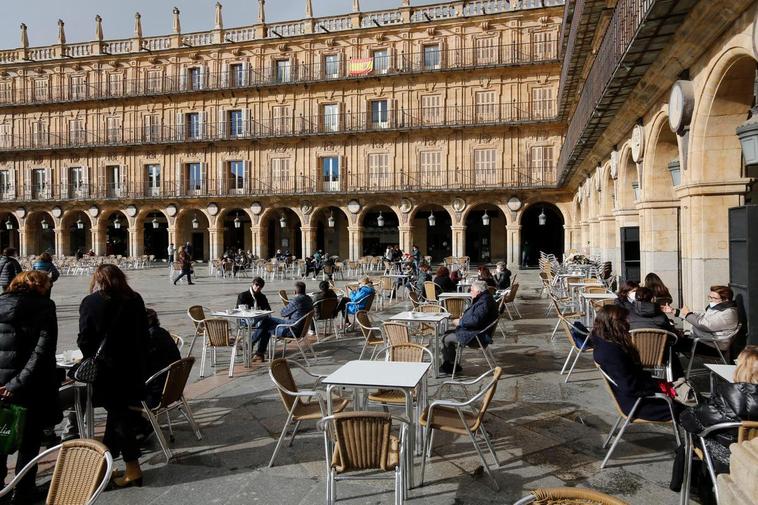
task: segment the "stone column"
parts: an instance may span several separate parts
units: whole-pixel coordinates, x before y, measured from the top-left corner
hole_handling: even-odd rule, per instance
[[[677,215],[678,209],[678,202],[640,202],[637,207],[639,211],[640,233],[640,251],[641,281],[650,271],[658,274],[669,290],[674,300],[678,300],[679,292],[679,267],[678,263],[679,249],[678,243],[679,235]]]
[[[60,226],[56,226],[54,231],[55,245],[55,255],[60,256],[64,255],[64,240],[63,231]]]
[[[221,257],[223,253],[222,249],[223,247],[223,227],[219,228],[215,227],[208,228],[209,236],[209,260],[213,260],[217,259]]]
[[[412,248],[413,242],[413,225],[398,225],[399,237],[399,243],[400,247],[403,252],[410,252]]]
[[[316,227],[308,225],[310,226],[301,226],[301,232],[302,258],[308,257],[312,255],[312,253],[315,248],[315,233]]]
[[[564,248],[565,252],[574,251],[578,251],[581,246],[581,227],[577,225],[564,225]]]
[[[251,229],[251,248],[252,252],[256,257],[260,258],[261,254],[261,227],[258,225],[252,225],[250,229]]]
[[[27,235],[27,227],[25,223],[19,227],[19,248],[18,248],[20,256],[29,256],[28,246],[29,242],[29,238]]]
[[[348,226],[349,238],[349,254],[350,260],[358,260],[362,255],[363,230],[364,230],[363,226],[357,225]]]
[[[521,264],[521,239],[520,235],[522,226],[519,224],[509,224],[506,226],[507,242],[507,268],[514,271],[519,269]]]
[[[136,223],[129,227],[129,252],[130,256],[134,257],[143,255],[144,250],[144,233],[142,229],[137,229]]]
[[[96,255],[101,255],[100,246],[101,240],[100,236],[101,234],[98,226],[96,225],[90,228],[91,246]],[[84,251],[87,252],[89,251]]]
[[[620,259],[620,252],[618,234],[618,228],[614,215],[603,215],[598,218],[599,248],[599,254],[601,261],[611,261],[615,267]]]
[[[451,225],[452,235],[452,256],[458,257],[465,256],[465,241],[466,225],[457,225],[453,224],[455,225]]]
[[[107,249],[106,244],[107,230],[104,229],[100,230],[99,224],[93,228],[97,229],[97,241],[93,243],[93,247],[96,254],[100,256],[105,255]]]
[[[590,240],[591,242],[590,233],[589,221],[580,221],[580,234],[581,240],[580,245],[577,249],[580,254],[586,255],[590,255]]]

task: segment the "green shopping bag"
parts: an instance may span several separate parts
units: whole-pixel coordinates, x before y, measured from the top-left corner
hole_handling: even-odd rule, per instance
[[[16,405],[3,402],[0,405],[0,454],[7,455],[11,454],[17,451],[22,438],[26,415],[26,408]]]

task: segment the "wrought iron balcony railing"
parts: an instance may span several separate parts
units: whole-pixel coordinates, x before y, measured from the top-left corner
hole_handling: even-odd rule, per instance
[[[44,133],[0,136],[0,152],[37,151],[102,147],[151,145],[246,140],[348,134],[389,131],[404,131],[422,129],[496,126],[551,122],[555,120],[555,100],[540,100],[531,102],[517,102],[449,107],[428,107],[416,109],[387,110],[387,102],[383,100],[382,105],[370,106],[374,111],[366,113],[341,113],[310,116],[294,116],[290,115],[262,120],[203,122],[199,113],[185,115],[184,123],[168,125],[151,125],[139,128],[81,129],[62,134]]]
[[[523,189],[556,187],[555,167],[551,165],[534,164],[524,168],[460,169],[441,169],[425,173],[384,170],[361,172],[347,171],[340,176],[326,180],[322,177],[288,173],[274,175],[270,174],[261,178],[246,177],[232,178],[207,178],[201,177],[162,181],[154,185],[144,182],[127,181],[116,183],[66,185],[46,184],[7,186],[0,188],[0,202],[79,201],[214,198],[254,197],[298,195],[359,194],[371,194],[379,192],[457,192],[480,191],[484,189]]]
[[[0,107],[75,102],[142,97],[171,94],[196,93],[223,90],[245,89],[382,76],[401,75],[547,63],[558,63],[557,40],[548,40],[539,42],[434,51],[383,56],[359,60],[351,60],[340,57],[336,60],[324,60],[311,64],[293,62],[284,64],[273,63],[262,68],[253,68],[241,63],[227,71],[215,73],[207,72],[188,73],[184,77],[152,76],[146,75],[142,78],[112,80],[103,75],[101,80],[94,82],[77,81],[58,86],[34,85],[32,80],[21,81],[27,86],[0,89]]]

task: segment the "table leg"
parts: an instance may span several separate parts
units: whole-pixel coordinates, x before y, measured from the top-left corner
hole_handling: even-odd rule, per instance
[[[326,391],[327,401],[327,416],[332,415],[333,411],[332,390],[334,386],[332,385],[327,385]]]
[[[79,435],[82,439],[86,434],[85,417],[82,411],[81,402],[81,393],[82,387],[80,384],[74,383],[72,387],[74,388],[74,407]]]
[[[87,438],[94,438],[95,431],[94,428],[94,409],[92,395],[92,385],[87,383],[86,388],[86,432]]]
[[[408,444],[406,452],[408,475],[408,487],[410,488],[415,487],[414,474],[413,470],[414,464],[414,457],[416,453],[416,426],[415,417],[413,414],[413,402],[411,392],[407,389],[402,389],[403,392],[406,398],[406,415],[409,421],[408,432]]]
[[[434,340],[432,344],[433,350],[433,361],[432,366],[434,378],[438,378],[439,348],[440,331],[439,333],[440,324],[439,321],[435,325],[435,331]]]

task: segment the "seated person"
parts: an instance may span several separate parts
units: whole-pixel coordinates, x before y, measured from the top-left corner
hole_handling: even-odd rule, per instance
[[[342,312],[347,323],[349,314],[355,314],[361,310],[365,310],[367,306],[368,297],[376,292],[369,278],[367,277],[362,277],[358,283],[358,289],[351,292],[348,298],[343,298],[338,306],[338,311]]]
[[[277,336],[290,336],[292,332],[287,328],[277,328],[277,326],[284,324],[291,324],[299,320],[313,310],[313,304],[311,299],[305,292],[306,288],[305,283],[299,281],[295,283],[295,297],[291,298],[286,306],[281,311],[282,318],[272,317],[270,316],[262,320],[258,327],[253,334],[252,343],[258,342],[257,349],[252,361],[256,363],[264,362],[269,339],[275,331]],[[302,330],[302,325],[292,329],[295,335],[299,335]]]
[[[416,280],[415,287],[415,291],[422,294],[424,293],[424,282],[432,281],[432,277],[429,272],[431,267],[426,263],[422,263],[420,266],[418,275]]]
[[[494,282],[495,280],[495,285],[498,290],[504,290],[509,288],[511,284],[511,277],[512,273],[506,266],[505,262],[498,262],[496,266],[496,271],[493,276]]]
[[[484,281],[488,287],[496,287],[496,282],[491,272],[488,267],[484,265],[480,265],[478,268],[478,280]]]
[[[328,319],[334,316],[334,314],[325,314],[322,316],[320,308],[323,300],[332,299],[337,300],[338,297],[331,287],[329,281],[324,280],[319,283],[319,292],[313,295],[312,299],[315,313],[315,319]]]
[[[667,317],[656,303],[653,303],[654,295],[651,289],[640,287],[633,291],[635,298],[635,302],[630,305],[629,313],[627,319],[631,330],[639,329],[654,328],[665,330],[677,334],[677,331],[672,321]]]
[[[664,312],[683,319],[692,325],[692,336],[697,337],[706,337],[718,340],[717,345],[722,352],[730,347],[730,338],[739,324],[739,316],[736,306],[733,301],[733,292],[730,287],[718,286],[711,286],[708,298],[710,303],[703,313],[695,313],[685,306],[680,309],[675,309],[668,305],[661,307]],[[679,352],[691,352],[692,339],[685,337],[680,339],[675,348]],[[705,351],[705,347],[698,347],[699,352]],[[711,342],[704,342],[711,347]]]
[[[439,369],[441,373],[452,374],[455,361],[457,345],[459,342],[464,345],[476,344],[476,336],[498,318],[498,310],[496,302],[488,290],[485,281],[474,281],[471,286],[472,302],[459,319],[451,321],[456,327],[454,331],[449,333],[443,337],[443,363]],[[492,342],[492,334],[483,336],[482,342],[485,347]],[[456,370],[456,374],[461,371],[460,365]]]
[[[146,353],[147,359],[147,367],[146,372],[148,377],[177,361],[181,359],[180,353],[176,343],[168,331],[161,327],[157,314],[153,309],[147,308],[146,310],[148,326],[148,348]],[[149,407],[153,408],[159,404],[168,374],[164,374],[162,379],[157,379],[150,383],[146,389],[146,402]]]
[[[265,294],[263,294],[262,290],[265,285],[265,280],[260,277],[255,277],[252,281],[251,286],[248,290],[244,291],[237,296],[237,306],[242,305],[247,305],[250,309],[257,310],[271,310],[269,302]]]
[[[450,275],[449,269],[444,266],[440,266],[437,271],[435,277],[433,281],[438,287],[437,292],[456,292],[457,290],[455,283],[451,280]]]
[[[679,423],[688,432],[696,435],[711,426],[723,423],[747,421],[758,421],[758,346],[747,346],[738,357],[733,383],[717,379],[710,397],[696,406],[685,409],[679,417]],[[711,455],[716,474],[729,472],[730,444],[737,442],[737,430],[720,430],[706,437],[705,442]],[[671,489],[678,492],[682,484],[684,451],[677,456],[672,477]]]
[[[658,275],[652,272],[647,274],[644,280],[644,286],[653,292],[653,299],[655,303],[661,306],[669,304],[673,302],[673,299],[668,289]]]
[[[670,396],[672,390],[668,384],[652,377],[650,373],[643,369],[638,351],[633,345],[629,331],[628,311],[622,307],[607,305],[597,312],[590,337],[594,348],[593,353],[594,360],[615,384],[611,388],[621,410],[628,416],[638,398],[664,392]],[[635,414],[636,418],[652,421],[671,421],[671,413],[666,402],[658,399],[647,399],[642,401]],[[681,404],[673,402],[675,416],[681,408]]]
[[[636,291],[639,287],[639,282],[626,280],[621,286],[621,287],[617,293],[617,297],[614,304],[630,311],[636,300]]]

